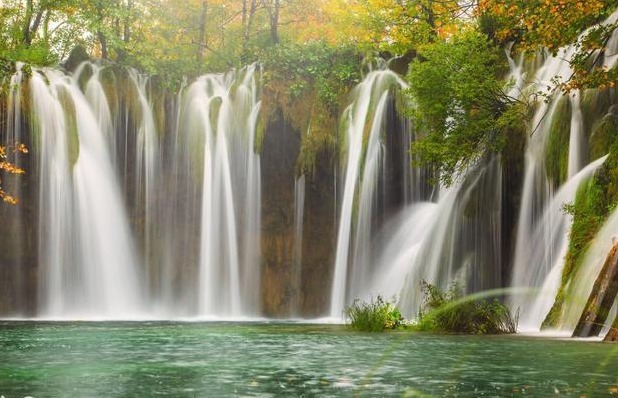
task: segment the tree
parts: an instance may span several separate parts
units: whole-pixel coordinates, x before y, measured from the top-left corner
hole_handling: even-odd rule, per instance
[[[503,43],[514,40],[523,50],[535,50],[539,48],[546,48],[556,56],[561,48],[572,44],[576,46],[575,55],[569,61],[574,72],[568,80],[557,82],[557,88],[567,92],[573,89],[589,87],[602,87],[609,84],[618,77],[618,71],[590,67],[598,62],[605,53],[607,45],[618,23],[599,24],[618,6],[616,0],[557,0],[553,1],[537,0],[480,0],[478,14],[486,28],[497,41]]]
[[[420,164],[433,166],[440,170],[442,181],[449,185],[455,177],[489,151],[498,151],[503,147],[505,131],[514,123],[511,105],[517,100],[505,96],[500,75],[506,61],[501,54],[501,49],[492,44],[486,36],[476,30],[468,29],[452,37],[447,41],[440,40],[423,46],[420,50],[420,56],[411,65],[407,78],[409,85],[408,95],[410,107],[409,111],[420,139],[413,143],[412,151],[417,157]]]
[[[268,17],[270,29],[270,38],[273,44],[278,44],[280,40],[279,39],[279,20],[281,8],[281,0],[262,0],[262,3],[268,14]]]

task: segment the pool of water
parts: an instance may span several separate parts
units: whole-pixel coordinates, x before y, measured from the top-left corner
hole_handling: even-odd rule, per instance
[[[0,322],[0,397],[128,397],[165,395],[178,397],[215,396],[520,396],[618,396],[618,345],[600,343],[515,336],[439,336],[404,332],[369,334],[351,332],[341,326],[274,323],[262,323],[72,322]]]

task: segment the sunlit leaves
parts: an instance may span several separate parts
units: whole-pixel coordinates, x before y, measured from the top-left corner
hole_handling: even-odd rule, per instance
[[[570,61],[575,74],[565,81],[558,81],[556,86],[566,92],[573,89],[587,87],[601,87],[609,85],[617,76],[617,72],[591,68],[605,49],[612,34],[618,25],[614,23],[599,25],[616,7],[616,2],[611,0],[480,0],[478,11],[480,16],[488,17],[493,20],[496,39],[503,42],[514,41],[522,48],[535,50],[541,47],[556,55],[563,46],[576,45],[576,54]]]
[[[0,176],[1,178],[2,173],[15,174],[23,174],[26,172],[14,164],[8,161],[7,148],[0,145]],[[18,203],[18,199],[15,197],[8,194],[2,187],[2,179],[0,178],[0,199],[4,202],[9,204],[14,205]],[[18,143],[13,148],[12,152],[15,153],[28,154],[28,149],[24,144]]]

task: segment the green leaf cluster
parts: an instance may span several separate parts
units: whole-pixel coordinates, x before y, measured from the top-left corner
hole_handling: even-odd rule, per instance
[[[468,29],[456,35],[450,40],[431,43],[421,48],[419,57],[411,64],[407,78],[409,85],[408,95],[410,100],[408,112],[415,123],[415,128],[420,139],[414,142],[411,149],[420,165],[432,165],[440,170],[442,180],[449,185],[455,177],[489,151],[498,151],[504,146],[504,133],[517,122],[516,107],[510,107],[515,101],[504,94],[501,77],[506,69],[506,60],[499,48],[492,44],[485,35],[473,29]]]

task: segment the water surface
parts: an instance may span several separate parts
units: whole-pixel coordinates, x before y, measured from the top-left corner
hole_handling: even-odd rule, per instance
[[[341,326],[280,323],[262,323],[68,322],[0,322],[0,394],[7,398],[30,396],[35,397],[125,397],[165,395],[179,397],[210,396],[409,396],[605,396],[618,395],[618,345],[600,343],[515,336],[438,336],[405,332],[369,334],[351,332]]]

